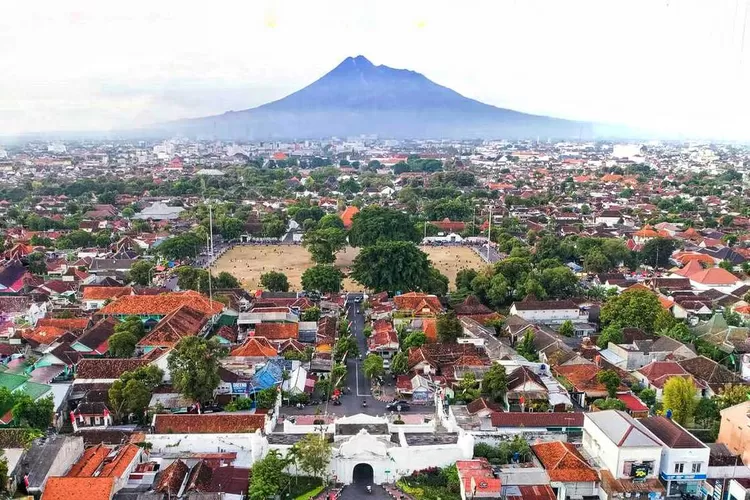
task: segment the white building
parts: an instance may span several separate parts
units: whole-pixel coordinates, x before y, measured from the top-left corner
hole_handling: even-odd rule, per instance
[[[662,416],[653,416],[639,421],[648,429],[664,444],[659,475],[662,480],[667,483],[667,496],[677,496],[683,493],[699,495],[702,481],[707,478],[710,454],[710,449],[682,427],[673,421]]]
[[[602,488],[599,495],[602,500],[613,498],[619,493],[629,493],[649,491],[657,496],[663,493],[664,489],[658,479],[661,464],[662,444],[654,435],[639,422],[623,411],[615,410],[598,411],[584,414],[583,449],[601,468]]]
[[[588,321],[588,312],[581,310],[576,304],[569,300],[549,301],[542,301],[528,300],[513,303],[510,309],[510,314],[518,316],[529,322],[553,325],[570,321],[574,323]]]

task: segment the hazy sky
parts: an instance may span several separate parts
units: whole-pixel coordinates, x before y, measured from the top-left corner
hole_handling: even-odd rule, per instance
[[[745,37],[748,0],[392,0],[342,0],[128,1],[1,1],[0,6],[0,135],[39,131],[113,129],[248,108],[281,97],[315,80],[348,56],[361,54],[378,64],[414,70],[465,95],[498,106],[553,116],[629,124],[715,136],[750,136],[750,29]]]

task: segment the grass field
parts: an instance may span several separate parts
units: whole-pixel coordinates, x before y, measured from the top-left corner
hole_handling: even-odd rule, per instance
[[[309,267],[314,265],[307,250],[297,245],[260,245],[258,246],[238,246],[226,252],[212,267],[214,275],[224,271],[231,273],[241,281],[244,288],[251,290],[260,288],[260,274],[273,270],[285,273],[293,290],[301,290],[301,275]],[[470,247],[422,247],[438,270],[449,278],[451,289],[454,289],[455,276],[459,270],[465,268],[479,269],[486,264]],[[335,265],[346,272],[360,250],[356,248],[349,247],[338,253]],[[363,289],[360,285],[347,278],[344,282],[344,289],[349,292]]]

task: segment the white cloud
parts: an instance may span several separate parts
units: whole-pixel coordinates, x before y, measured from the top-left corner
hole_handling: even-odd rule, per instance
[[[349,55],[364,54],[377,64],[413,69],[468,96],[503,107],[566,117],[680,129],[688,133],[746,134],[750,114],[748,64],[750,33],[745,37],[746,3],[740,0],[467,0],[460,2],[453,0],[254,0],[250,2],[132,1],[126,5],[99,1],[50,1],[0,3],[0,54],[5,75],[0,80],[0,135],[46,130],[112,129],[251,107],[282,96],[313,81]]]

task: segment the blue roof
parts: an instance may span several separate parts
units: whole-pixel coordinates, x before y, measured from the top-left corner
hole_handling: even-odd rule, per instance
[[[265,389],[276,386],[282,382],[283,368],[280,364],[276,363],[274,360],[270,360],[268,363],[255,373],[253,377],[252,384],[256,391]]]

